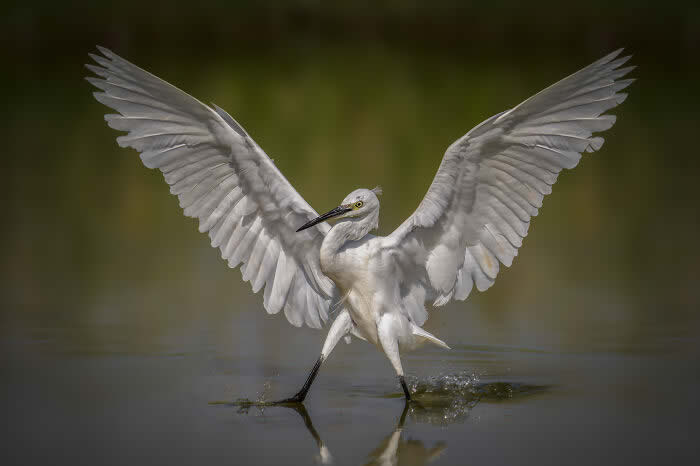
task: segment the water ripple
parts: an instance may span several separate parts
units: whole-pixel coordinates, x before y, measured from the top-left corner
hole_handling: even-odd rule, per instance
[[[532,394],[546,391],[550,387],[539,385],[532,385],[514,382],[481,382],[478,375],[466,372],[433,376],[425,378],[409,377],[407,382],[413,395],[414,403],[411,403],[409,415],[414,422],[445,425],[463,421],[467,419],[471,410],[481,401],[488,402],[504,401]]]

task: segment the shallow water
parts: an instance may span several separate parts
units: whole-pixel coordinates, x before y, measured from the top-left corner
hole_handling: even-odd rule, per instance
[[[427,348],[404,357],[415,402],[406,407],[388,362],[371,346],[359,341],[339,346],[323,368],[303,408],[242,405],[241,400],[272,400],[295,392],[313,361],[321,336],[302,329],[291,333],[282,320],[265,320],[251,308],[249,313],[220,322],[242,350],[237,354],[218,349],[218,329],[205,323],[197,332],[182,327],[150,349],[125,335],[126,342],[90,343],[68,329],[34,328],[31,337],[6,339],[3,344],[3,409],[8,420],[4,454],[18,463],[71,462],[123,464],[134,460],[173,464],[225,461],[237,464],[311,464],[315,462],[342,464],[461,464],[486,461],[490,464],[618,464],[630,461],[643,465],[697,457],[696,436],[698,374],[693,341],[670,341],[663,350],[588,351],[484,345],[473,346],[454,344],[449,352]],[[250,342],[267,341],[270,334],[276,336],[278,350]],[[189,332],[190,342],[186,345],[167,341],[184,339]],[[101,324],[78,332],[100,332]],[[110,334],[118,333],[118,327],[107,325]]]

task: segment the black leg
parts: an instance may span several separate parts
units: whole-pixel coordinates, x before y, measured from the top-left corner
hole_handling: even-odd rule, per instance
[[[409,410],[409,399],[407,399],[404,406],[403,410],[396,428],[397,430],[403,428],[407,414]]]
[[[274,402],[272,404],[282,404],[301,403],[304,401],[307,394],[324,360],[322,355],[316,362],[314,366],[308,376],[303,386],[299,392],[293,396],[293,397]]]
[[[405,395],[406,400],[409,401],[411,400],[411,396],[407,386],[403,375],[399,376],[399,379]]]

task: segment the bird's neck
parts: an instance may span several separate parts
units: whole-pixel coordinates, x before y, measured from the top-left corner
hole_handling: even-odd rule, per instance
[[[347,243],[351,241],[356,241],[361,239],[377,226],[378,215],[372,214],[368,216],[360,219],[356,218],[347,218],[339,220],[331,229],[324,239],[321,250],[321,257],[331,258]]]

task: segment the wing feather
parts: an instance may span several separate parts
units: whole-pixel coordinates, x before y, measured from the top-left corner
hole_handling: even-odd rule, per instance
[[[603,146],[604,138],[592,134],[610,129],[616,120],[615,116],[603,113],[622,103],[628,94],[621,92],[635,80],[622,78],[635,67],[621,67],[630,57],[618,58],[618,50],[536,94],[514,108],[491,117],[474,128],[448,148],[428,192],[414,213],[390,235],[384,239],[384,247],[393,251],[398,272],[403,279],[402,296],[406,313],[420,325],[424,319],[418,308],[430,300],[438,307],[452,299],[465,300],[475,286],[481,292],[493,285],[502,264],[510,266],[528,232],[531,217],[536,216],[562,169],[569,169],[578,165],[582,152],[595,152]]]
[[[209,233],[212,246],[219,248],[223,259],[227,260],[230,267],[241,265],[243,280],[250,282],[254,293],[264,288],[264,307],[270,313],[276,313],[283,309],[290,322],[297,326],[304,324],[318,328],[328,319],[327,309],[336,293],[334,283],[320,271],[319,252],[322,240],[330,228],[324,223],[300,233],[295,232],[297,228],[318,215],[294,189],[279,171],[271,160],[234,119],[219,107],[212,108],[106,49],[98,47],[102,55],[89,54],[97,64],[86,65],[97,77],[85,78],[102,92],[94,92],[96,100],[119,112],[104,116],[109,127],[128,133],[117,138],[118,145],[137,149],[146,168],[159,168],[172,194],[177,196],[185,215],[199,219],[199,231]]]

